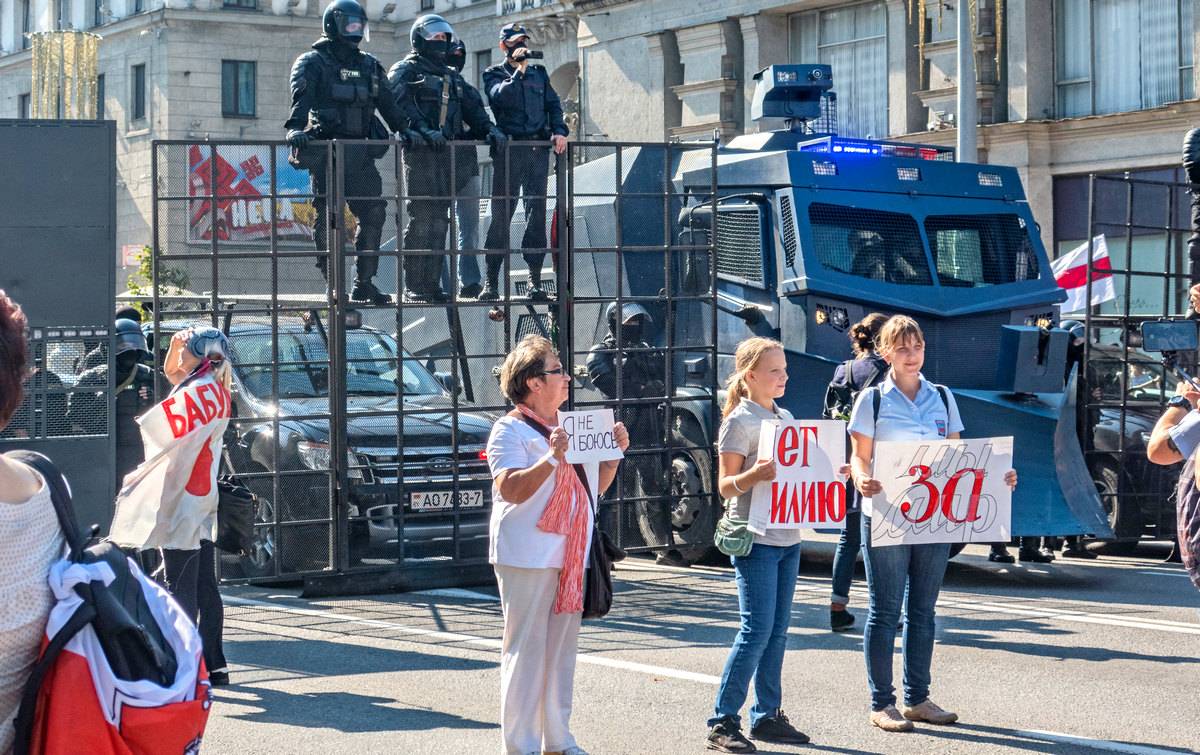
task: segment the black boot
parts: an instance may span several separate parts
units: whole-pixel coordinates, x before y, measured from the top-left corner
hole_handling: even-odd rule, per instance
[[[392,296],[379,290],[370,279],[364,279],[356,276],[350,296],[351,301],[373,304],[376,305],[385,305],[392,302]]]

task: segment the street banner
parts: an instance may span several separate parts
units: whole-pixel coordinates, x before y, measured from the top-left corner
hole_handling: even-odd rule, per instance
[[[586,411],[559,412],[560,425],[569,436],[569,445],[566,454],[566,461],[571,464],[624,459],[624,455],[616,442],[613,430],[615,422],[613,409],[599,409]]]
[[[314,213],[309,198],[285,196],[310,194],[309,173],[288,164],[286,148],[269,145],[237,146],[236,164],[227,160],[233,148],[192,145],[189,150],[189,167],[188,178],[189,196],[199,198],[189,202],[188,243],[211,242],[214,224],[219,241],[241,244],[269,245],[272,237],[272,194],[278,195],[274,201],[276,239],[281,242],[312,242]],[[211,198],[217,196],[215,213]],[[280,150],[272,161],[272,149]]]
[[[1067,301],[1059,305],[1062,313],[1083,312],[1086,308],[1088,271],[1087,270],[1088,242],[1085,242],[1066,254],[1056,259],[1051,263],[1056,282],[1068,295]],[[1104,234],[1092,239],[1091,304],[1096,305],[1113,300],[1116,296],[1111,263]]]
[[[872,546],[932,543],[981,543],[1006,542],[1011,539],[1011,490],[1004,481],[1005,474],[1013,467],[1013,437],[918,441],[882,441],[874,445],[874,477],[882,483],[883,492],[864,502],[864,514],[871,516]]]
[[[835,530],[844,529],[846,510],[846,484],[837,472],[846,462],[846,422],[838,420],[793,420],[789,421],[763,421],[760,431],[758,459],[773,459],[776,464],[776,479],[771,482],[759,484],[753,487],[747,527],[752,533],[763,534],[766,530],[809,528]]]

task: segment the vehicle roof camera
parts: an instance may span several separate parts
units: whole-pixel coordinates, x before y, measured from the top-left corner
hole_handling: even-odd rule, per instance
[[[790,129],[796,130],[802,128],[807,122],[819,119],[823,116],[822,99],[833,89],[832,66],[825,64],[782,64],[769,66],[756,73],[753,78],[756,82],[751,112],[752,120],[757,121],[763,118],[785,118]]]

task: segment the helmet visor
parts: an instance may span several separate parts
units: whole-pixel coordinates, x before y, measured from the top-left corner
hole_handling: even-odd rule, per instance
[[[444,35],[448,43],[454,39],[454,31],[452,26],[444,20],[439,19],[431,21],[421,25],[418,29],[418,32],[423,39],[429,40],[439,33]]]
[[[339,16],[338,21],[339,36],[346,39],[358,39],[370,42],[369,33],[369,27],[366,19],[358,16]]]

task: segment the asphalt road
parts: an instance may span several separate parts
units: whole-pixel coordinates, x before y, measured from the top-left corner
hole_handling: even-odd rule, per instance
[[[763,753],[1126,753],[1154,755],[1200,751],[1200,597],[1177,564],[1162,564],[1165,550],[1143,547],[1137,557],[1005,567],[986,562],[986,548],[974,546],[950,564],[939,608],[933,699],[960,714],[961,724],[944,728],[920,725],[914,734],[887,734],[868,726],[869,709],[860,631],[836,635],[827,630],[830,546],[808,543],[797,592],[784,672],[784,706],[792,721],[814,739],[808,747],[764,746]],[[502,619],[494,588],[304,601],[291,590],[227,589],[226,651],[232,665],[233,685],[218,690],[204,744],[207,753],[500,753],[498,718],[498,650]],[[581,638],[572,731],[591,754],[704,753],[705,727],[726,653],[736,631],[737,599],[729,568],[670,569],[628,560],[619,570],[615,609],[605,620],[585,623]],[[856,579],[851,609],[864,618],[865,585]]]

